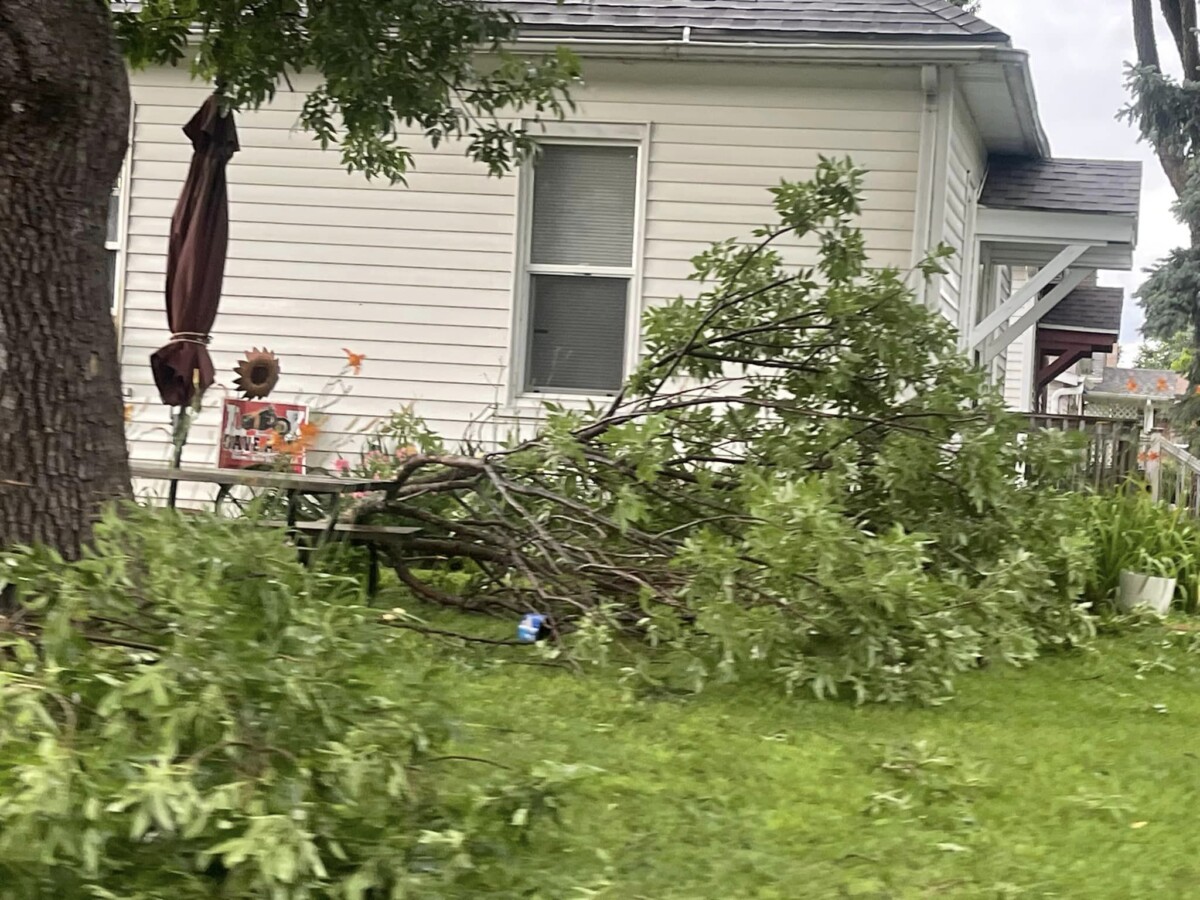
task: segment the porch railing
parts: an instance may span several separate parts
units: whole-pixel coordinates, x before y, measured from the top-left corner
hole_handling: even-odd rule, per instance
[[[1075,488],[1111,489],[1124,485],[1129,479],[1140,475],[1140,463],[1147,444],[1147,436],[1143,434],[1140,422],[1124,419],[1046,414],[1029,414],[1030,430],[1051,430],[1082,433],[1086,439],[1079,467],[1069,486]]]
[[[1200,459],[1165,438],[1159,433],[1152,436],[1146,458],[1146,472],[1152,496],[1156,501],[1189,510],[1193,515],[1200,515]]]

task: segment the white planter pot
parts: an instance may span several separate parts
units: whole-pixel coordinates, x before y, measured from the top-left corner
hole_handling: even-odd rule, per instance
[[[1165,616],[1169,612],[1176,587],[1176,579],[1153,576],[1148,574],[1122,570],[1120,577],[1120,587],[1118,595],[1118,606],[1128,612],[1139,606],[1146,606],[1159,616]]]

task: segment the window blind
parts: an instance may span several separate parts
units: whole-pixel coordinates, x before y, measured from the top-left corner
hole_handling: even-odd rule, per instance
[[[535,165],[531,259],[532,264],[610,267],[628,267],[632,265],[637,181],[637,148],[627,146],[545,145]]]
[[[531,279],[530,354],[527,377],[529,390],[552,390],[612,392],[619,390],[623,377],[628,279],[562,275],[532,275]]]

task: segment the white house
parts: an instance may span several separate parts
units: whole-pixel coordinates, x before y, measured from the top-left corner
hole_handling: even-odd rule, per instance
[[[848,155],[868,170],[863,225],[874,263],[905,268],[942,240],[957,248],[948,274],[929,285],[922,298],[960,328],[963,348],[1001,375],[1015,340],[1024,352],[1027,402],[1057,364],[1110,338],[1067,323],[1077,341],[1029,342],[1043,320],[1095,270],[1131,268],[1141,175],[1136,164],[1053,159],[1039,119],[1027,56],[997,29],[942,0],[640,0],[507,0],[524,22],[519,49],[537,52],[566,43],[583,57],[586,84],[574,91],[578,112],[545,128],[541,161],[500,180],[450,147],[430,148],[414,135],[415,167],[407,187],[365,181],[295,127],[306,83],[238,121],[242,149],[230,166],[231,234],[223,303],[211,347],[221,382],[232,384],[234,362],[248,348],[267,346],[283,360],[279,398],[310,399],[345,365],[344,347],[367,357],[350,393],[329,410],[322,447],[407,403],[445,435],[491,439],[536,420],[544,400],[610,396],[639,355],[639,315],[648,305],[695,291],[689,259],[709,242],[742,235],[771,219],[768,186],[808,175],[819,155]],[[147,357],[168,338],[162,298],[169,220],[191,155],[180,129],[209,92],[179,68],[133,73],[133,149],[114,207],[110,247],[134,460],[155,461],[169,457],[168,412],[157,401]],[[217,412],[209,409],[191,437],[184,461],[211,463],[215,458]],[[1011,295],[1011,268],[1031,267],[1025,286]]]

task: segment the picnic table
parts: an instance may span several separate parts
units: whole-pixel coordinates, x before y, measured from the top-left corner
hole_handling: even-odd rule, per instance
[[[259,524],[285,528],[294,534],[304,534],[312,537],[314,548],[334,539],[341,539],[367,547],[370,563],[368,590],[372,596],[378,588],[379,572],[378,549],[382,545],[399,543],[420,530],[416,527],[361,524],[337,521],[341,502],[349,494],[389,491],[393,485],[386,481],[285,472],[201,467],[176,467],[164,464],[131,462],[131,473],[134,478],[174,483],[212,484],[219,486],[214,507],[219,511],[235,487],[258,488],[278,491],[286,497],[286,517],[285,521],[263,520]],[[328,499],[328,508],[320,520],[300,521],[297,515],[305,498]]]

